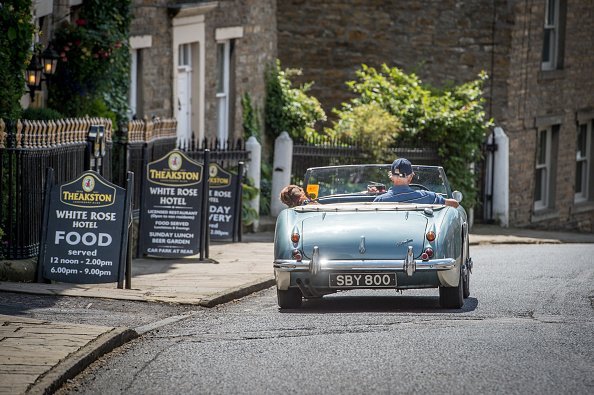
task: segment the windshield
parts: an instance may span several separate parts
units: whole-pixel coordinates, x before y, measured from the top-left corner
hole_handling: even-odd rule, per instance
[[[390,171],[390,165],[351,165],[347,166],[336,166],[313,168],[308,169],[305,176],[305,190],[310,198],[317,199],[329,196],[349,194],[373,196],[383,193],[393,185],[389,177]],[[443,168],[434,166],[413,166],[414,176],[411,186],[414,189],[425,189],[450,197],[451,193]]]

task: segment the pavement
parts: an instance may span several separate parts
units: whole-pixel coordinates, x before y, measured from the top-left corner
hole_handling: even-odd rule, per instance
[[[195,258],[169,259],[134,259],[131,289],[117,289],[114,284],[86,285],[57,283],[51,284],[0,282],[0,297],[3,292],[117,299],[151,302],[160,302],[212,307],[272,286],[274,282],[272,263],[274,233],[270,230],[257,233],[245,234],[242,243],[212,243],[210,247],[209,262],[201,262]],[[137,328],[121,328],[56,322],[4,315],[0,315],[0,394],[39,394],[52,393],[104,354],[149,331],[184,318],[184,316],[173,317]],[[553,232],[501,227],[494,225],[475,225],[470,233],[470,245],[497,244],[531,244],[594,243],[594,233]]]

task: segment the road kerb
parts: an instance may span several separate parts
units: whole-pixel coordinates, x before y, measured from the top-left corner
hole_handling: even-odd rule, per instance
[[[275,284],[274,278],[268,278],[264,278],[245,285],[229,289],[201,300],[200,305],[208,308],[234,300],[268,288]]]
[[[27,394],[49,394],[53,393],[63,385],[68,380],[73,378],[102,356],[116,348],[139,336],[134,330],[127,328],[114,328],[114,329],[99,336],[60,362],[39,378],[27,389]]]

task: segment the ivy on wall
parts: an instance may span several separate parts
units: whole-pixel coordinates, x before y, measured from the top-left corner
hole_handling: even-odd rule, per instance
[[[99,116],[111,118],[115,123],[127,119],[130,59],[128,43],[130,20],[131,22],[130,0],[86,0],[81,7],[78,17],[73,23],[67,22],[58,27],[54,35],[53,44],[60,57],[56,74],[52,79],[49,91],[49,106],[68,116]]]
[[[0,118],[6,118],[15,119],[19,117],[21,112],[20,99],[26,93],[24,74],[32,55],[31,47],[35,30],[31,15],[32,0],[13,0],[0,2],[0,82]]]
[[[317,134],[314,127],[317,123],[326,121],[326,115],[319,102],[315,97],[307,95],[312,83],[304,84],[298,87],[293,86],[291,78],[301,74],[301,70],[295,69],[282,69],[278,59],[274,64],[270,65],[266,72],[265,128],[266,134],[272,144],[278,135],[285,131],[294,139],[306,138]]]

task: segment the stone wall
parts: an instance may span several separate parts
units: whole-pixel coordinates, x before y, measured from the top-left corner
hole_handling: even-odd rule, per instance
[[[303,69],[302,81],[316,81],[311,93],[319,99],[327,112],[350,97],[344,82],[355,79],[355,71],[363,64],[376,67],[384,63],[401,68],[408,72],[414,72],[424,80],[438,86],[449,82],[462,83],[476,78],[481,70],[490,71],[495,60],[498,65],[507,61],[494,44],[494,22],[501,26],[497,39],[507,39],[507,17],[494,21],[493,0],[467,1],[445,0],[412,0],[408,1],[372,0],[367,1],[353,0],[285,0],[278,3],[279,57],[284,67],[294,67]],[[497,8],[503,2],[495,0]]]
[[[131,35],[135,36],[152,35],[152,47],[142,49],[142,59],[143,75],[138,77],[142,79],[142,99],[143,107],[140,113],[146,116],[173,117],[172,101],[173,91],[172,87],[173,65],[171,20],[166,5],[171,2],[164,0],[134,0],[132,8],[133,17],[130,28]]]

